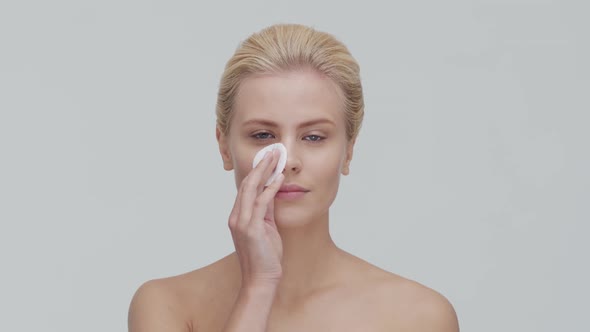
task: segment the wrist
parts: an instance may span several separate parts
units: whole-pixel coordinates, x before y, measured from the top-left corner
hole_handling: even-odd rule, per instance
[[[248,281],[242,283],[242,291],[250,295],[264,295],[269,293],[274,295],[278,286],[279,282],[274,280],[259,280],[255,281]]]

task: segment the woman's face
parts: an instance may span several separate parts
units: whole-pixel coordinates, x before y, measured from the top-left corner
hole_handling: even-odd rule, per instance
[[[326,215],[336,196],[339,184],[340,174],[347,175],[353,149],[354,141],[347,140],[342,99],[339,88],[334,82],[310,70],[302,70],[275,74],[252,76],[242,81],[235,101],[229,133],[226,137],[218,131],[217,134],[225,170],[234,170],[237,188],[252,169],[252,162],[256,153],[265,146],[280,142],[286,147],[288,156],[284,173],[285,177],[283,184],[295,184],[310,190],[300,197],[293,199],[275,197],[275,221],[282,227],[291,226]]]

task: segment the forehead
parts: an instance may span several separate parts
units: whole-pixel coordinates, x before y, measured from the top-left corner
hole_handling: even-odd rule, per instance
[[[238,125],[254,118],[270,120],[282,125],[287,126],[319,118],[326,118],[339,125],[344,125],[343,100],[339,87],[330,79],[310,70],[301,70],[282,73],[252,76],[244,79],[240,85],[234,104],[233,122]]]

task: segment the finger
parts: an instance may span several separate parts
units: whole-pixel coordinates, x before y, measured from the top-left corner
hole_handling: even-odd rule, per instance
[[[277,163],[278,163],[277,153],[273,150],[267,152],[259,164],[254,167],[247,176],[248,179],[257,184],[257,188],[261,190],[264,183],[272,173]],[[261,180],[265,180],[264,182]]]
[[[275,153],[268,153],[256,168],[254,168],[243,181],[241,189],[241,195],[238,226],[241,228],[243,227],[247,227],[251,219],[254,202],[262,189],[264,182],[266,182],[272,171],[272,166],[278,162],[275,157]]]
[[[251,177],[255,179],[254,182],[259,182],[258,193],[260,193],[265,186],[265,184],[274,171],[277,165],[280,158],[280,152],[277,150],[274,150],[267,152],[266,157],[269,158],[267,164],[259,168],[258,166],[251,171]]]
[[[241,187],[237,192],[236,198],[229,217],[228,224],[229,228],[233,230],[237,225],[239,219],[239,215],[241,198]]]
[[[276,182],[277,182],[278,188],[273,195],[273,197],[269,202],[267,206],[266,212],[264,216],[264,220],[271,223],[271,225],[275,227],[276,229],[276,225],[274,225],[274,220],[275,216],[274,211],[275,203],[275,199],[276,194],[280,188],[280,187],[284,181],[284,174],[280,173],[273,181],[270,185],[272,185]]]
[[[238,226],[240,218],[240,208],[244,190],[244,187],[246,187],[246,182],[249,180],[247,175],[242,181],[239,188],[238,187],[236,198],[234,204],[230,213],[230,216],[228,221],[228,225],[230,229],[234,229]],[[265,158],[256,166],[259,168],[263,168],[264,166],[263,162],[267,159]],[[265,157],[268,157],[266,154]]]
[[[264,190],[258,197],[254,205],[254,210],[252,216],[252,220],[264,220],[274,222],[274,198],[276,194],[279,190],[283,182],[284,178],[284,174],[279,174],[279,176],[267,187]]]

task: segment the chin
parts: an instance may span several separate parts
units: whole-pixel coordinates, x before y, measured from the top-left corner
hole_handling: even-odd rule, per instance
[[[278,209],[277,210],[275,206],[275,220],[277,227],[282,228],[291,228],[300,227],[305,225],[310,222],[311,218],[307,213],[301,213],[301,211],[285,211],[285,209]],[[291,210],[290,208],[286,210]]]
[[[321,218],[315,210],[306,207],[288,206],[280,206],[280,204],[275,204],[275,222],[279,228],[292,228],[301,227],[305,226],[315,220],[320,220]]]

